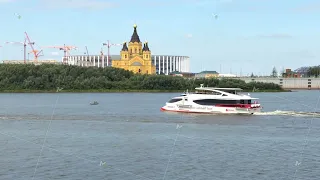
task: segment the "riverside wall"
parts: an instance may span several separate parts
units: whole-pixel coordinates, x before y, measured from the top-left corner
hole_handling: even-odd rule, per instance
[[[248,83],[254,81],[258,82],[271,83],[279,84],[284,89],[320,89],[320,78],[277,78],[259,77],[255,78],[247,77],[237,77],[235,78],[243,80]]]

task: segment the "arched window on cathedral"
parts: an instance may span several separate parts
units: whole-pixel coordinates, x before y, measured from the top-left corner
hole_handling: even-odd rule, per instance
[[[127,55],[125,55],[125,58],[127,58]]]
[[[139,69],[138,72],[141,73],[141,69]]]
[[[148,70],[146,72],[148,75]]]
[[[137,48],[135,48],[135,53],[137,53]]]

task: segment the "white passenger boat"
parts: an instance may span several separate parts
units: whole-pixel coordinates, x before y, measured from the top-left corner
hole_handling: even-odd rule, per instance
[[[258,98],[253,98],[249,95],[242,94],[238,94],[243,90],[239,88],[222,88],[204,87],[202,83],[201,86],[195,89],[195,93],[190,93],[186,92],[177,97],[172,98],[171,100],[166,103],[167,104],[160,109],[163,111],[181,112],[192,113],[212,113],[235,114],[253,114],[256,112],[260,112],[262,108],[260,104],[257,102]]]

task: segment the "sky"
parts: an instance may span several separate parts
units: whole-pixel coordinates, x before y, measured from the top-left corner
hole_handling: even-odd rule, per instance
[[[112,43],[122,43],[130,40],[133,30],[133,24],[137,24],[141,41],[148,41],[150,49],[154,55],[178,55],[190,57],[191,72],[198,72],[204,70],[212,70],[221,73],[269,75],[275,66],[280,72],[283,68],[297,69],[302,66],[308,66],[319,65],[320,55],[320,26],[319,22],[320,16],[320,0],[151,0],[26,0],[0,0],[0,20],[1,24],[0,43],[0,60],[23,59],[23,46],[16,44],[4,44],[8,41],[24,42],[24,32],[27,32],[31,40],[36,43],[35,50],[47,46],[62,46],[63,44],[77,46],[78,50],[71,51],[71,54],[84,54],[86,45],[90,54],[99,54],[101,48],[107,53],[107,48],[101,45],[109,40]],[[43,48],[44,56],[40,59],[55,59],[60,60],[64,52],[51,48]],[[110,54],[120,54],[121,46],[112,46]],[[219,15],[216,20],[213,14]],[[21,15],[20,20],[16,14]],[[30,59],[34,58],[30,54]]]

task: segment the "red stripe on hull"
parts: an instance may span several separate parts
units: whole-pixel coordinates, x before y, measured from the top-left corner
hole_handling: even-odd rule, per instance
[[[214,113],[210,112],[198,112],[186,110],[169,110],[162,108],[159,109],[162,111],[172,112],[187,113],[202,114],[243,114],[241,113],[227,113],[219,112],[221,113],[217,112]],[[252,114],[256,112],[248,112],[248,114]]]

